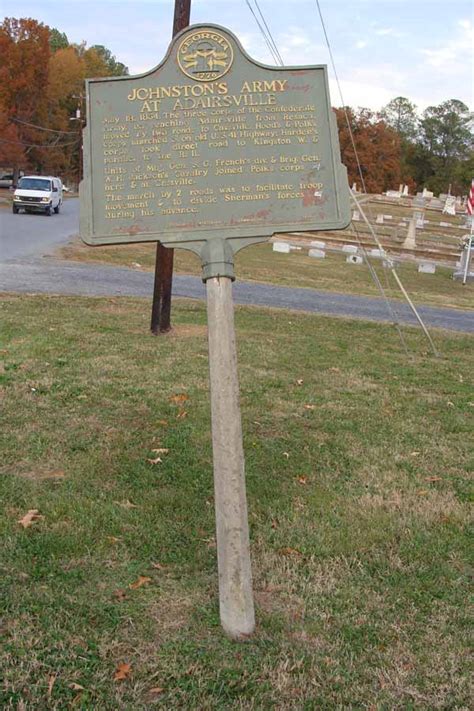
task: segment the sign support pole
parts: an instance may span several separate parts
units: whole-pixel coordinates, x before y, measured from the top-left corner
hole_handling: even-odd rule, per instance
[[[226,633],[236,639],[251,634],[255,627],[244,467],[244,460],[237,366],[237,360],[231,278],[227,276],[217,276],[206,279],[207,299],[212,431],[217,545],[220,612],[221,623]]]
[[[155,272],[150,331],[155,335],[168,332],[171,328],[170,316],[171,312],[171,302],[174,254],[174,249],[164,247],[161,243],[157,242],[155,262]],[[189,25],[190,20],[191,0],[175,0],[173,27],[173,38],[177,35],[180,31]]]

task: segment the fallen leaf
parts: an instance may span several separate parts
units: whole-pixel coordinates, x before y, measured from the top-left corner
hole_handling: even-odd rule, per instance
[[[152,579],[150,577],[144,576],[139,576],[137,580],[133,583],[129,584],[129,588],[132,589],[137,589],[141,587],[150,583]]]
[[[47,694],[48,698],[51,698],[52,692],[57,675],[53,675],[50,675],[48,682],[48,689]]]
[[[302,556],[302,553],[296,549],[289,547],[284,547],[286,548],[282,548],[279,550],[280,554],[285,555],[290,555],[300,557]]]
[[[340,368],[336,367],[332,367],[328,370],[330,370],[330,372],[338,373],[340,372]]]
[[[81,691],[85,690],[85,688],[79,684],[73,682],[68,685],[70,689],[74,690],[75,691]]]
[[[24,527],[22,528],[27,528],[31,526],[34,522],[44,518],[44,516],[40,515],[38,509],[32,509],[25,514],[22,519],[18,520],[18,523]]]
[[[306,476],[299,476],[301,477],[297,477],[298,484],[299,483],[303,485],[306,484],[308,480]]]
[[[119,589],[115,591],[114,591],[112,595],[116,600],[121,601],[122,601],[128,598],[124,590],[123,589]]]
[[[276,529],[278,526],[278,521],[275,519],[274,518],[271,522],[271,527],[272,529]]]
[[[151,452],[157,454],[167,454],[169,451],[169,449],[165,448],[154,448],[156,449],[152,449]]]
[[[161,694],[164,692],[164,688],[160,687],[152,687],[148,692],[149,695],[153,696]]]
[[[447,404],[449,407],[453,407],[455,406],[453,402],[449,401],[448,400]]]
[[[160,570],[164,569],[165,566],[157,562],[152,562],[151,565],[152,568]]]
[[[188,400],[189,400],[189,396],[187,394],[181,393],[183,394],[178,394],[173,396],[169,398],[170,403],[179,404],[180,404]]]
[[[438,476],[430,476],[424,478],[424,481],[429,482],[435,482],[442,481],[442,477]]]
[[[122,538],[113,536],[108,536],[107,538],[110,542],[114,544],[120,542]]]
[[[168,421],[166,420],[158,420],[156,424],[164,427],[168,426]]]
[[[287,459],[289,459],[290,454],[287,452],[283,452],[282,455]]]
[[[430,492],[427,490],[419,490],[418,493],[419,496],[425,496],[429,494]]]
[[[159,457],[157,457],[153,459],[149,458],[147,458],[147,462],[153,465],[160,463],[162,463],[162,459]]]
[[[315,405],[305,404],[304,407],[304,409],[309,410],[314,410],[316,406]]]
[[[115,503],[126,509],[134,509],[139,508],[139,507],[131,502],[128,499],[122,502],[116,501],[113,502]]]
[[[302,380],[304,379],[297,379],[296,382],[297,385],[300,386],[302,385],[304,381]]]
[[[177,419],[182,419],[186,418],[188,413],[184,410],[180,410],[177,415]]]
[[[414,457],[419,456],[420,452],[418,451],[414,451],[412,452],[411,452],[410,456]]]
[[[131,672],[131,664],[123,663],[120,663],[117,668],[114,675],[114,681],[121,681],[127,679]]]

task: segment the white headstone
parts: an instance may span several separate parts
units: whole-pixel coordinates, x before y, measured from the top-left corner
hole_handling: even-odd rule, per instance
[[[404,185],[403,190],[402,196],[408,196],[409,194],[409,190],[408,185]]]
[[[409,223],[407,236],[404,241],[402,245],[402,249],[409,249],[411,250],[416,249],[416,232],[415,221],[413,218]]]
[[[373,257],[377,257],[382,258],[386,256],[386,254],[384,250],[378,249],[371,249],[370,251],[370,255]]]
[[[357,246],[348,244],[342,246],[342,251],[346,253],[352,254],[356,254],[358,250]]]
[[[393,190],[387,190],[386,192],[386,196],[389,198],[400,198],[401,196],[399,191]]]
[[[293,251],[301,251],[302,249],[302,247],[300,246],[296,246],[290,245],[290,250]]]
[[[402,194],[403,192],[404,187],[403,184],[400,184],[399,187],[399,193]]]
[[[352,186],[352,192],[356,193],[357,191],[357,184],[355,181]]]
[[[278,252],[285,253],[289,253],[290,251],[290,246],[288,243],[282,242],[277,242],[273,243],[273,251]]]
[[[433,192],[429,191],[425,188],[423,191],[422,196],[424,198],[431,198],[434,196]]]
[[[443,214],[448,214],[454,216],[456,215],[456,198],[453,196],[448,196],[446,199],[445,204],[443,210]]]
[[[324,250],[326,247],[326,243],[321,241],[311,241],[310,243],[310,247],[317,249]]]
[[[441,221],[440,224],[439,222],[440,227],[450,228],[454,226],[450,223]]]
[[[384,214],[383,217],[386,220],[390,220],[392,219],[392,215],[388,215]]]
[[[436,270],[436,266],[434,263],[430,263],[426,262],[427,263],[420,263],[418,267],[418,272],[420,273],[435,274]]]
[[[383,224],[384,220],[384,215],[382,214],[378,214],[376,218],[376,224]]]
[[[360,214],[358,210],[354,210],[352,214],[352,221],[360,221]]]
[[[356,264],[358,265],[363,264],[363,258],[360,256],[353,254],[351,254],[346,258],[346,262],[350,264]]]
[[[324,250],[318,249],[310,249],[308,253],[309,256],[315,258],[325,258],[326,254]]]

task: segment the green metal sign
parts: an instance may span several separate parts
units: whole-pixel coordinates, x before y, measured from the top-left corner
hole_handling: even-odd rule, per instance
[[[340,162],[339,145],[334,114],[330,107],[326,66],[272,67],[257,63],[246,54],[232,33],[216,25],[193,25],[174,37],[164,61],[150,72],[139,76],[87,80],[87,125],[84,131],[84,179],[81,185],[81,238],[89,245],[159,241],[166,246],[191,249],[202,257],[205,276],[232,275],[233,254],[244,246],[264,240],[276,232],[342,229],[351,221],[346,171]]]

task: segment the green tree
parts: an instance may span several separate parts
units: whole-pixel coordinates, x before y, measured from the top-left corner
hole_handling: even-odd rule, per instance
[[[393,99],[381,110],[380,117],[404,139],[412,140],[416,137],[418,126],[418,118],[416,112],[416,106],[406,98],[401,96]]]
[[[62,32],[55,28],[50,28],[50,37],[49,41],[51,52],[54,53],[61,49],[65,49],[69,47],[69,42],[66,34]]]
[[[117,60],[110,50],[102,45],[93,45],[90,49],[94,50],[103,60],[108,68],[110,72],[110,76],[122,76],[129,75],[129,71],[127,67],[122,63],[117,61]]]

